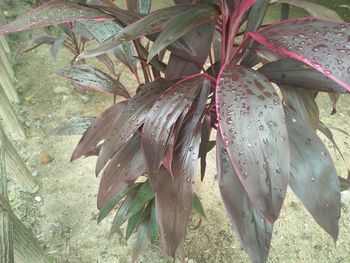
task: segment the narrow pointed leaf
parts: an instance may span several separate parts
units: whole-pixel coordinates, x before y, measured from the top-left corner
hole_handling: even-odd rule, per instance
[[[107,39],[119,33],[123,28],[123,27],[112,21],[103,21],[99,22],[89,20],[91,21],[83,21],[79,22],[84,29],[86,30],[100,43],[104,42]],[[129,43],[125,43],[117,47],[112,50],[113,54],[123,63],[130,68],[135,71],[136,69],[136,60],[134,57],[136,54],[134,48],[130,41]]]
[[[305,9],[308,13],[314,17],[321,18],[326,18],[334,20],[342,21],[341,17],[333,10],[322,5],[303,0],[270,0],[271,5],[272,4],[279,3],[284,3],[295,6]]]
[[[101,149],[101,152],[97,161],[96,168],[96,175],[100,172],[115,152],[121,148],[123,144],[129,141],[133,135],[144,122],[148,112],[158,98],[170,84],[165,80],[160,78],[148,84],[142,86],[140,91],[130,99],[127,106],[118,119],[118,125],[114,126],[110,133],[106,137]]]
[[[117,81],[102,71],[86,64],[78,64],[58,70],[56,73],[61,76],[69,79],[77,83],[82,86],[94,89],[98,91],[102,91],[107,93],[112,94],[116,93],[118,95],[126,98],[130,98],[130,95],[124,86],[120,82],[116,88]]]
[[[68,0],[52,0],[44,4],[13,21],[8,24],[0,26],[0,35],[5,34],[27,30],[35,28],[44,27],[70,22],[84,20],[98,20],[100,21],[113,19],[108,15],[103,13],[97,10],[80,5]]]
[[[291,155],[291,174],[289,183],[292,189],[320,226],[336,240],[337,238],[339,229],[338,222],[340,215],[340,209],[341,205],[340,198],[340,190],[337,172],[326,146],[313,130],[295,113],[291,110],[285,107],[286,121],[288,129]]]
[[[65,40],[63,39],[56,39],[51,46],[50,52],[52,57],[52,58],[56,59],[57,57],[58,52],[59,50],[63,45]]]
[[[201,141],[199,153],[199,156],[201,160],[201,181],[203,181],[206,169],[206,158],[207,154],[209,151],[209,144],[211,128],[211,118],[210,114],[206,114],[203,119],[203,121],[201,129]]]
[[[80,140],[76,148],[73,153],[71,160],[75,160],[89,152],[94,150],[99,142],[103,139],[108,132],[113,126],[127,105],[127,101],[122,101],[112,106],[102,113],[102,115],[95,120],[86,131]]]
[[[284,121],[283,107],[277,94],[268,80],[261,74],[253,70],[240,66],[226,66],[222,70],[219,76],[217,86],[217,111],[220,129],[231,161],[239,177],[253,204],[263,217],[272,223],[277,219],[284,199],[288,183],[289,171],[289,149],[287,131]]]
[[[141,149],[141,141],[140,134],[138,133],[133,136],[133,137],[127,144],[116,153],[114,155],[106,167],[104,171],[101,179],[98,193],[97,202],[98,208],[102,207],[112,198],[121,191],[122,191],[131,184],[133,184],[138,178],[144,174],[145,170],[145,166]]]
[[[255,40],[266,46],[276,52],[286,57],[298,60],[314,68],[333,80],[345,88],[350,91],[350,68],[346,61],[350,54],[349,38],[350,32],[350,23],[343,23],[318,19],[304,18],[286,20],[282,22],[274,24],[263,29],[257,33],[249,33]]]
[[[178,82],[167,90],[154,104],[147,116],[142,132],[142,145],[144,156],[146,163],[147,174],[153,188],[156,192],[157,186],[157,182],[158,172],[166,151],[168,138],[169,138],[171,129],[181,114],[186,113],[194,100],[203,84],[204,79],[203,75],[195,75]]]
[[[51,45],[55,42],[56,38],[53,37],[45,34],[41,34],[39,35],[33,36],[31,39],[27,40],[20,44],[20,46],[17,51],[17,54],[22,54],[34,49],[39,46],[43,44]]]
[[[203,208],[202,204],[198,196],[194,192],[192,203],[192,208],[198,213],[200,217],[206,218],[205,212]]]
[[[150,200],[154,198],[155,194],[148,181],[144,182],[146,183],[143,183],[130,205],[130,207],[128,211],[125,216],[126,219],[130,218],[132,216],[137,212],[143,208]]]
[[[217,147],[216,154],[218,178],[221,195],[228,215],[232,224],[233,228],[239,239],[243,247],[254,263],[262,263],[266,262],[270,246],[273,225],[266,221],[255,208],[243,186],[235,168],[232,165],[222,140],[221,135],[218,134],[217,139]]]
[[[134,184],[129,187],[134,186],[136,187],[130,191],[127,195],[123,202],[120,206],[115,216],[111,226],[110,235],[111,235],[120,230],[121,225],[128,219],[126,216],[130,208],[132,202],[136,195],[138,191],[137,187],[138,187],[142,184]]]
[[[125,234],[125,240],[128,240],[133,233],[140,221],[142,215],[144,211],[142,210],[140,210],[131,217],[129,218],[126,231]]]
[[[162,243],[168,255],[174,257],[177,249],[181,244],[184,239],[192,207],[193,190],[195,178],[195,170],[199,150],[200,134],[200,130],[198,125],[193,133],[174,155],[173,170],[174,178],[172,178],[168,171],[163,168],[161,168],[158,180],[158,190],[156,193],[156,200],[157,220],[159,225]]]
[[[199,5],[178,5],[158,10],[145,17],[140,19],[124,28],[121,32],[107,40],[98,47],[96,49],[84,51],[79,57],[79,59],[95,56],[108,52],[118,46],[124,42],[130,41],[140,37],[162,31],[168,23],[170,19],[185,11],[189,9],[195,9]]]
[[[95,118],[89,117],[85,117],[81,118],[74,118],[62,124],[58,127],[57,128],[50,132],[50,135],[58,136],[75,135],[81,135],[85,133],[86,131],[91,125],[95,120]]]
[[[136,261],[140,255],[146,251],[149,245],[150,239],[150,232],[149,225],[150,223],[148,218],[141,223],[136,233],[136,236],[134,241],[131,245],[132,249],[132,262],[136,262]]]
[[[207,5],[201,5],[199,7],[187,10],[182,13],[170,21],[169,25],[163,30],[154,43],[148,57],[148,62],[157,54],[162,50],[172,43],[192,30],[200,25],[215,19],[219,15],[218,11],[215,6]]]
[[[150,219],[150,240],[152,243],[156,241],[158,237],[159,233],[158,222],[157,223],[156,212],[155,201],[152,202],[152,203]]]
[[[278,84],[285,84],[291,86],[312,90],[329,92],[344,93],[349,92],[349,91],[330,78],[324,75],[318,71],[307,65],[298,61],[291,59],[285,58],[274,62],[268,63],[262,66],[258,71],[266,76],[269,80]]]
[[[98,222],[101,222],[115,207],[117,203],[121,200],[131,191],[137,188],[140,185],[134,184],[132,184],[126,188],[121,192],[114,196],[101,210],[98,216]]]

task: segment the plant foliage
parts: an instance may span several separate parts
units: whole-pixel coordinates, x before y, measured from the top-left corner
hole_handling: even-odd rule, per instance
[[[194,193],[197,160],[200,159],[202,181],[205,174],[207,152],[215,146],[219,189],[228,215],[239,240],[253,262],[267,262],[274,223],[278,218],[289,185],[320,226],[336,241],[338,235],[340,211],[340,191],[349,188],[349,182],[338,175],[329,153],[316,131],[324,133],[337,148],[331,130],[321,121],[315,98],[320,91],[330,94],[334,108],[339,94],[350,92],[350,71],[349,54],[350,24],[342,21],[335,12],[317,4],[294,0],[182,0],[175,0],[174,5],[151,12],[151,0],[126,0],[126,9],[120,8],[110,0],[72,1],[66,0],[51,0],[9,24],[0,27],[0,35],[34,28],[58,25],[65,32],[66,38],[59,40],[51,36],[36,36],[22,47],[22,53],[44,43],[52,45],[54,55],[62,44],[75,55],[70,65],[56,73],[74,81],[77,85],[103,91],[125,99],[114,104],[96,119],[73,120],[53,132],[57,134],[78,134],[89,125],[72,155],[72,161],[84,156],[97,155],[96,175],[102,174],[97,203],[100,210],[99,222],[118,206],[110,233],[119,232],[122,224],[127,222],[126,240],[135,232],[132,254],[133,262],[148,247],[148,243],[156,241],[159,234],[166,253],[173,258],[182,247],[193,207],[204,218],[204,211],[198,197]],[[284,20],[268,25],[262,24],[268,7],[280,3],[294,5],[305,9],[311,16]],[[130,93],[116,73],[112,56],[122,62],[139,83],[136,93]],[[109,69],[107,73],[86,62],[89,57],[97,57]],[[94,40],[99,44],[93,49],[85,50],[85,43]],[[216,133],[216,141],[210,141],[211,133]]]

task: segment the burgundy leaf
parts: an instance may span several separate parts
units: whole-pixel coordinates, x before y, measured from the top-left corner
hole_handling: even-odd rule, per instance
[[[175,41],[199,26],[200,25],[216,19],[219,13],[216,7],[212,5],[201,5],[196,8],[192,8],[185,11],[180,14],[172,19],[169,24],[160,34],[157,38],[153,45],[151,49],[147,60],[149,61],[157,54],[162,50]]]
[[[101,149],[101,151],[96,164],[96,175],[100,172],[115,152],[121,148],[123,144],[130,140],[135,131],[144,123],[149,110],[157,99],[165,90],[171,84],[161,78],[142,86],[140,91],[130,99],[128,105],[118,119],[118,125],[115,125],[111,131],[106,137]]]
[[[203,84],[205,78],[204,75],[196,75],[191,77],[188,77],[178,82],[168,89],[155,103],[148,113],[142,132],[142,146],[146,163],[147,172],[149,180],[155,192],[157,188],[157,181],[160,165],[164,157],[166,151],[168,138],[169,138],[172,127],[176,122],[180,115],[187,112]]]
[[[284,199],[288,183],[289,171],[289,149],[287,131],[284,121],[283,107],[277,94],[268,80],[260,73],[242,66],[231,66],[225,65],[220,73],[217,85],[217,112],[220,130],[232,164],[251,200],[256,209],[260,212],[265,219],[272,223],[277,219]]]
[[[145,167],[142,153],[141,148],[141,139],[139,133],[135,133],[133,137],[125,146],[115,153],[106,167],[103,173],[100,183],[97,201],[97,205],[99,209],[103,207],[107,203],[117,194],[131,184],[141,176],[145,173]]]
[[[203,121],[201,129],[201,141],[199,153],[199,156],[201,160],[201,181],[203,181],[206,169],[206,157],[209,150],[209,144],[211,128],[211,118],[210,114],[206,114],[203,119]]]
[[[341,200],[340,199],[340,189],[337,172],[326,146],[324,145],[322,141],[317,135],[298,115],[288,108],[285,108],[286,120],[288,131],[290,145],[291,159],[291,174],[289,184],[294,192],[322,228],[333,237],[334,241],[337,239],[339,227],[338,222],[340,215]]]
[[[0,26],[0,35],[5,34],[22,31],[35,28],[44,27],[70,22],[84,20],[96,20],[101,21],[113,19],[108,15],[103,13],[97,10],[80,5],[68,0],[51,0],[44,4],[11,22],[8,24]]]
[[[61,135],[59,136],[66,135],[81,135],[85,133],[85,132],[89,127],[95,120],[95,118],[89,117],[85,117],[81,118],[74,118],[62,124],[49,133],[51,134],[49,135]]]
[[[117,21],[122,25],[125,26],[129,25],[135,22],[143,17],[141,14],[137,14],[133,12],[123,9],[117,7],[113,7],[105,5],[106,6],[98,5],[92,5],[94,8],[103,10],[103,11],[111,14],[115,19]]]
[[[200,134],[199,126],[197,126],[193,134],[174,155],[173,169],[174,177],[172,178],[168,171],[162,167],[160,170],[160,174],[158,178],[158,190],[156,193],[156,201],[157,219],[160,231],[162,243],[168,255],[174,257],[177,249],[184,239],[192,207],[193,189],[195,178],[195,169],[199,150]]]
[[[282,85],[281,87],[281,91],[285,104],[299,114],[306,123],[312,128],[316,131],[319,121],[319,110],[316,101],[317,92],[307,91],[309,90],[299,89],[294,87],[290,87]]]
[[[191,32],[187,34],[183,37],[184,41],[188,43],[194,51],[195,57],[196,62],[190,60],[184,56],[180,56],[176,51],[171,53],[168,65],[166,69],[165,78],[168,79],[176,79],[181,77],[188,76],[199,73],[201,70],[200,66],[204,64],[208,57],[210,49],[211,39],[213,38],[214,28],[214,22],[210,22],[200,26]],[[174,43],[175,45],[178,41]]]
[[[350,54],[349,38],[350,32],[350,23],[344,23],[319,19],[303,18],[292,19],[277,23],[263,29],[258,33],[249,33],[255,40],[266,46],[276,52],[284,56],[298,60],[314,68],[335,81],[348,90],[350,90],[350,66],[346,63],[346,59]]]
[[[102,115],[94,121],[86,131],[80,140],[76,148],[73,153],[71,160],[75,160],[91,151],[95,150],[96,146],[99,142],[105,138],[105,137],[112,128],[116,121],[127,105],[128,101],[122,101],[112,106],[102,113]]]
[[[339,84],[328,77],[324,75],[318,71],[298,61],[291,59],[285,58],[274,62],[268,63],[259,68],[258,71],[266,76],[269,80],[278,84],[284,84],[301,88],[312,90],[341,93],[345,93],[349,91]]]
[[[102,91],[111,94],[115,94],[126,98],[130,98],[130,95],[126,89],[121,83],[116,83],[118,82],[107,74],[100,70],[87,64],[77,64],[72,66],[57,70],[56,73],[59,75],[69,79],[85,87],[89,87],[98,91]]]
[[[220,134],[218,131],[217,138],[217,146],[216,153],[217,169],[220,192],[228,215],[232,224],[233,228],[239,239],[243,247],[254,263],[259,263],[266,262],[270,246],[273,225],[264,219],[252,204],[250,198],[244,188],[240,179],[231,163]]]

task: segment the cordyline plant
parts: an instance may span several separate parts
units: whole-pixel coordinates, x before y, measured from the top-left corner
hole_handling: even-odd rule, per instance
[[[127,221],[126,236],[127,240],[135,231],[132,256],[134,261],[147,248],[149,241],[154,242],[159,234],[166,253],[173,257],[182,249],[192,207],[203,216],[204,212],[194,189],[196,163],[200,159],[202,181],[205,173],[207,152],[216,145],[216,157],[219,189],[228,215],[242,245],[253,262],[266,262],[269,250],[273,226],[279,215],[288,184],[320,226],[336,241],[340,214],[340,183],[346,185],[346,180],[339,177],[328,150],[315,131],[322,131],[336,146],[330,129],[320,121],[318,108],[315,99],[318,92],[327,92],[335,103],[338,94],[350,92],[350,24],[343,22],[335,12],[319,5],[299,0],[175,0],[175,5],[149,13],[151,1],[126,0],[126,9],[121,9],[110,0],[77,1],[52,0],[9,24],[0,27],[1,34],[60,24],[68,36],[63,42],[75,55],[71,66],[57,72],[81,85],[105,91],[127,98],[110,107],[88,127],[73,154],[72,160],[85,156],[97,155],[96,176],[103,171],[98,195],[99,221],[106,217],[115,207],[119,207],[113,221],[111,232],[119,231],[122,224]],[[269,4],[292,4],[305,9],[312,17],[289,19],[262,26],[262,22]],[[139,83],[135,94],[130,95],[114,73],[111,53],[128,67]],[[110,70],[108,74],[86,63],[87,57],[101,56]],[[83,50],[85,40],[97,40],[100,44],[94,50]],[[135,62],[139,62],[143,78],[139,77]],[[216,132],[216,141],[210,141],[212,131]],[[79,121],[69,127],[79,125]]]

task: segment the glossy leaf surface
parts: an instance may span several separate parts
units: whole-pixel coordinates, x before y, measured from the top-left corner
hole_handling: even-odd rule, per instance
[[[195,76],[182,80],[171,87],[154,103],[147,116],[142,132],[142,145],[144,156],[146,163],[147,173],[153,189],[157,190],[157,178],[161,162],[165,154],[168,138],[169,138],[171,129],[181,114],[186,113],[194,100],[203,84],[205,77],[202,75],[195,75]]]
[[[341,205],[340,198],[340,190],[337,172],[329,153],[322,141],[317,135],[298,115],[288,108],[285,108],[286,120],[288,131],[291,150],[291,174],[289,183],[292,189],[321,227],[332,236],[335,241],[337,238],[339,229],[338,222],[340,215],[340,209]]]
[[[349,39],[350,31],[350,23],[345,23],[316,19],[307,18],[303,19],[292,19],[277,23],[263,29],[257,33],[249,33],[254,39],[274,51],[284,56],[298,60],[314,68],[335,81],[340,85],[350,91],[350,68],[346,60],[350,53]]]
[[[86,131],[80,140],[72,156],[71,160],[75,160],[89,152],[94,150],[99,142],[103,140],[115,123],[115,122],[123,111],[127,105],[127,101],[122,101],[110,107],[97,118],[95,120]]]
[[[100,183],[98,194],[97,203],[99,208],[104,206],[111,198],[127,187],[145,173],[145,167],[143,157],[141,149],[141,142],[140,135],[136,133],[130,141],[123,147],[119,151],[115,153],[106,167],[103,173]]]
[[[83,20],[98,20],[100,21],[113,19],[109,15],[105,14],[94,9],[79,5],[71,1],[67,0],[52,0],[44,4],[13,21],[8,24],[0,26],[0,35],[5,34],[22,31],[30,29],[42,27],[46,27],[51,25],[55,25],[63,23],[76,21]]]
[[[129,100],[128,105],[118,119],[118,125],[114,126],[110,133],[106,137],[101,149],[101,151],[96,166],[96,174],[98,174],[116,151],[120,149],[122,145],[130,140],[134,133],[144,122],[150,109],[158,98],[170,84],[163,79],[158,79],[141,87],[141,89],[133,98]]]
[[[94,67],[90,66],[86,64],[78,64],[65,68],[61,69],[55,72],[59,75],[72,80],[82,86],[91,88],[96,90],[118,95],[126,98],[130,98],[130,95],[124,86],[119,82],[117,87],[117,81],[102,71]]]
[[[289,149],[287,131],[284,120],[283,108],[280,99],[271,84],[264,76],[253,70],[240,66],[226,66],[221,70],[217,84],[217,111],[220,130],[231,161],[243,185],[251,199],[253,204],[268,221],[273,222],[277,219],[285,196],[289,174]]]
[[[196,8],[192,8],[185,11],[170,21],[169,25],[165,28],[157,38],[153,45],[148,57],[148,62],[157,54],[166,47],[198,26],[216,18],[219,14],[217,9],[213,6],[209,5],[201,5]]]
[[[266,221],[255,208],[252,204],[250,198],[244,188],[239,177],[232,165],[221,137],[218,134],[217,141],[216,157],[218,178],[221,196],[223,200],[226,210],[232,224],[234,230],[237,235],[243,247],[254,263],[261,263],[266,262],[270,246],[273,225]]]
[[[305,64],[298,61],[291,59],[285,58],[277,61],[268,63],[259,68],[258,71],[263,74],[271,81],[277,84],[283,84],[306,89],[319,91],[342,93],[350,92],[333,80],[314,69]]]

